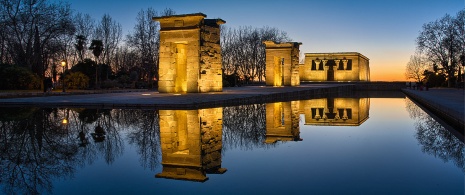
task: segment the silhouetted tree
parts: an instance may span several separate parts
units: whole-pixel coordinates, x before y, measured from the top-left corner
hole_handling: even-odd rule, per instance
[[[83,54],[85,50],[83,50],[87,47],[85,46],[86,44],[86,37],[83,35],[77,35],[76,38],[76,42],[75,47],[77,51],[79,56],[79,60],[80,62],[84,60],[83,56],[84,56]]]
[[[99,58],[101,54],[103,51],[103,42],[100,40],[92,40],[91,44],[89,48],[90,49],[91,49],[95,58],[95,88],[98,88],[98,76],[99,70],[98,72],[99,62]]]
[[[48,61],[56,51],[56,44],[53,42],[60,42],[62,37],[74,33],[74,26],[72,20],[72,12],[68,3],[58,2],[60,3],[51,3],[46,0],[24,1],[17,0],[13,1],[2,0],[0,3],[0,14],[1,12],[0,22],[1,26],[0,31],[1,38],[3,45],[1,50],[3,58],[7,63],[20,65],[26,67],[31,70],[35,69],[43,71],[45,68],[37,68],[32,66],[46,66],[46,63],[43,64],[37,63],[37,57],[40,53],[44,62]],[[2,52],[8,52],[7,56]],[[39,76],[43,77],[40,73]]]
[[[459,36],[456,28],[454,24],[454,19],[450,15],[446,14],[446,15],[438,20],[424,24],[420,33],[417,39],[417,43],[419,51],[424,51],[429,60],[439,66],[443,69],[447,76],[448,80],[448,87],[452,87],[455,80],[454,75],[457,69],[458,55],[461,50],[459,47]]]
[[[94,33],[94,38],[102,41],[102,45],[103,49],[102,52],[103,64],[106,64],[111,66],[111,61],[113,58],[115,54],[116,49],[117,49],[122,37],[122,26],[111,18],[111,16],[107,14],[104,14],[100,22],[97,26]]]
[[[260,28],[255,28],[248,26],[243,26],[236,29],[221,26],[221,42],[223,66],[225,75],[236,75],[241,78],[246,79],[262,81],[265,77],[265,66],[266,68],[265,59],[265,46],[262,41],[269,40],[279,42],[291,41],[289,37],[288,37],[286,32],[278,30],[277,28],[266,27]]]
[[[406,68],[405,77],[408,79],[415,79],[416,82],[421,82],[424,76],[424,72],[430,68],[431,68],[431,66],[426,59],[423,58],[425,57],[420,54],[422,53],[418,53],[414,55],[413,54],[410,58],[410,61],[407,63]]]

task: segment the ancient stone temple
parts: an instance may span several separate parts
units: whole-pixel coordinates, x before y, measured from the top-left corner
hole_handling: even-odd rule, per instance
[[[299,47],[302,43],[294,42],[276,43],[272,41],[264,41],[266,48],[266,86],[296,86],[300,85],[299,72]]]
[[[222,128],[223,108],[214,108],[210,109],[190,110],[159,110],[160,124],[160,134],[162,157],[162,162],[163,170],[155,176],[159,178],[178,179],[183,180],[198,181],[202,182],[208,179],[207,174],[221,174],[225,172],[226,168],[221,168],[222,134]]]
[[[222,65],[220,41],[220,25],[226,22],[221,19],[205,19],[206,15],[201,13],[176,15],[161,17],[154,17],[153,20],[160,22],[160,38],[159,61],[159,72],[158,91],[161,93],[193,93],[216,92],[222,91]]]
[[[301,81],[370,81],[369,59],[361,54],[356,52],[342,52],[338,53],[305,53],[305,64],[301,65],[299,72]]]
[[[265,143],[274,143],[278,141],[301,141],[299,123],[300,119],[299,106],[299,101],[293,101],[287,102],[266,103],[266,138]]]
[[[305,117],[305,125],[312,125],[335,126],[358,126],[367,120],[369,116],[369,112],[370,104],[369,98],[318,98],[320,99],[302,100],[300,103],[300,110],[304,113]]]

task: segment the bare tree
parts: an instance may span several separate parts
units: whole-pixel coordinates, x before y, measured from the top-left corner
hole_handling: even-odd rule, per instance
[[[248,26],[243,26],[236,29],[222,27],[221,32],[221,42],[223,66],[226,75],[236,75],[246,80],[253,80],[262,81],[265,77],[265,70],[266,66],[265,59],[265,47],[262,42],[266,40],[271,40],[277,42],[291,41],[290,40],[285,32],[271,27],[255,28]]]
[[[152,80],[154,74],[156,78],[158,78],[157,73],[158,68],[159,46],[159,33],[158,35],[159,24],[152,21],[152,17],[158,16],[157,12],[152,8],[147,8],[147,10],[140,10],[136,18],[136,24],[132,33],[128,34],[126,38],[128,46],[133,49],[139,58],[137,64],[141,65],[142,73],[142,77],[146,78],[148,81]]]
[[[158,80],[159,37],[159,23],[152,21],[152,18],[158,16],[158,13],[152,8],[148,8],[145,10],[140,10],[136,18],[136,23],[134,27],[133,32],[127,35],[126,40],[127,43],[130,48],[135,51],[135,54],[140,58],[137,62],[139,65],[141,77],[145,78],[149,83],[150,88],[154,77]],[[169,8],[168,8],[161,12],[161,16],[165,16],[174,15],[175,11]]]
[[[68,3],[50,3],[45,0],[26,1],[16,0],[0,0],[0,23],[2,27],[0,31],[0,40],[2,43],[0,56],[3,62],[7,63],[16,64],[27,68],[31,70],[43,79],[51,63],[50,63],[57,53],[67,54],[62,50],[66,48],[66,42],[63,42],[63,38],[68,36],[74,33],[74,26],[72,22],[72,12]]]
[[[110,61],[114,55],[117,48],[121,40],[122,36],[122,26],[111,18],[111,16],[107,14],[104,14],[100,22],[96,28],[95,31],[94,38],[100,40],[102,40],[103,46],[102,59],[103,57],[103,63],[111,66]]]
[[[438,20],[423,25],[423,29],[417,39],[418,48],[420,51],[424,51],[429,60],[440,67],[446,74],[448,79],[448,87],[452,87],[454,80],[454,74],[457,70],[458,54],[459,50],[458,37],[457,31],[455,29],[453,19],[450,15],[446,14],[445,16]]]
[[[39,50],[43,51],[44,47],[51,41],[55,39],[61,35],[69,33],[69,31],[74,29],[71,18],[71,11],[69,5],[64,3],[55,4],[47,3],[46,0],[29,1],[9,0],[0,0],[2,29],[7,49],[9,53],[12,57],[11,62],[20,65],[32,68],[34,61],[34,52],[41,52],[33,49],[34,45],[35,33],[37,27],[38,38],[40,43]]]
[[[409,61],[406,66],[405,77],[408,79],[413,79],[418,82],[422,82],[421,81],[424,76],[424,71],[430,69],[431,66],[425,58],[425,57],[420,54],[422,53],[415,53],[417,54],[411,56]]]
[[[457,34],[458,35],[457,39],[459,46],[458,54],[459,58],[459,61],[462,67],[462,71],[465,67],[465,9],[462,9],[462,10],[458,12],[454,21],[454,24],[456,28]],[[459,68],[459,79],[462,79],[461,81],[463,82],[463,75],[461,75],[460,66]]]
[[[95,20],[88,14],[77,13],[74,17],[75,18],[74,23],[75,21],[76,31],[75,35],[76,39],[76,43],[74,44],[78,45],[82,44],[83,46],[81,51],[76,48],[77,56],[82,62],[84,60],[82,59],[90,58],[92,57],[92,53],[88,52],[86,45],[88,43],[85,41],[93,39],[92,38],[95,30]]]

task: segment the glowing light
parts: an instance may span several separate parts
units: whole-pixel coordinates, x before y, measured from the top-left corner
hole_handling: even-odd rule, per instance
[[[66,125],[67,123],[68,125],[68,119],[66,118],[64,118],[62,122],[62,124]]]
[[[150,96],[152,94],[145,93],[140,95],[146,96]]]

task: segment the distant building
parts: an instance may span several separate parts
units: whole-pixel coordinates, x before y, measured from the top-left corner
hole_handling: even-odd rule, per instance
[[[305,63],[300,65],[299,72],[300,77],[300,81],[304,82],[307,81],[370,81],[369,59],[363,55],[359,53],[355,52],[340,52],[336,53],[305,53]]]

